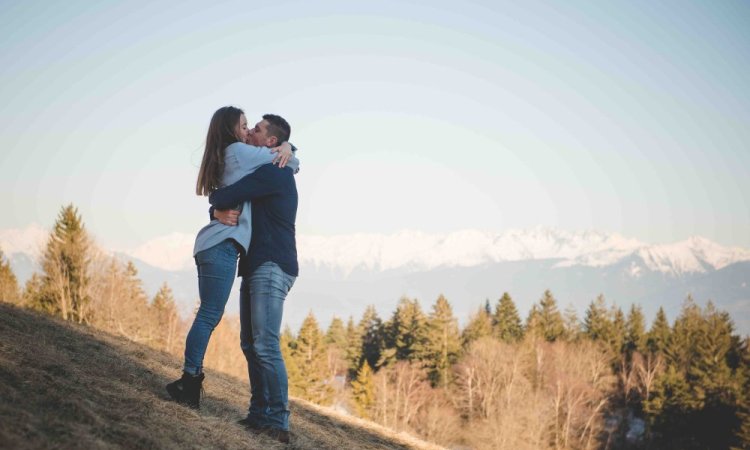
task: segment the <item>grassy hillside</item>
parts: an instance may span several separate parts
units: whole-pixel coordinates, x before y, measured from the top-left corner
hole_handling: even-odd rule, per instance
[[[0,302],[0,448],[26,449],[37,448],[196,448],[258,449],[281,448],[322,449],[385,449],[436,448],[405,435],[395,434],[368,422],[336,414],[305,402],[293,400],[291,406],[292,443],[285,446],[262,436],[253,435],[234,423],[244,415],[248,399],[248,381],[214,373],[207,373],[206,394],[199,413],[168,400],[163,385],[179,376],[180,361],[171,356],[88,327],[72,324]]]

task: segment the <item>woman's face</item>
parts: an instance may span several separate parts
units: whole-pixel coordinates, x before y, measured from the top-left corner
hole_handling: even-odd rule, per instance
[[[247,121],[245,115],[241,114],[240,118],[235,126],[234,133],[236,138],[241,142],[246,143],[248,136],[248,132]]]

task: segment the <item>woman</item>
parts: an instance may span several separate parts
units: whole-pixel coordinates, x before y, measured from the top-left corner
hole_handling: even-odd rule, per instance
[[[199,284],[200,306],[186,339],[185,358],[182,377],[166,386],[167,391],[174,400],[194,408],[199,408],[201,387],[204,377],[202,363],[211,334],[220,321],[235,278],[237,259],[248,250],[251,237],[251,204],[247,202],[239,207],[241,211],[237,226],[227,226],[214,219],[197,234],[194,250]],[[290,144],[286,142],[273,149],[252,146],[245,143],[248,137],[247,119],[241,109],[228,106],[216,111],[211,120],[207,135],[205,149],[196,185],[196,194],[207,196],[218,188],[231,184],[265,164],[278,163],[281,168],[288,164],[296,172],[300,162],[293,156]]]

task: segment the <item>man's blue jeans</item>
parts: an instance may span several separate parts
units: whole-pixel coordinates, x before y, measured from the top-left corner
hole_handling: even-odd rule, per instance
[[[227,301],[230,294],[236,273],[236,266],[239,253],[237,245],[233,240],[228,239],[210,248],[202,251],[195,255],[198,274],[200,306],[186,339],[184,371],[194,375],[201,373],[205,354],[211,334],[222,318]]]
[[[246,358],[251,387],[251,399],[247,417],[259,426],[285,430],[289,430],[288,385],[287,373],[280,349],[280,330],[283,312],[284,301],[296,278],[287,274],[274,262],[266,262],[260,266],[248,277],[243,277],[240,295],[241,347]]]

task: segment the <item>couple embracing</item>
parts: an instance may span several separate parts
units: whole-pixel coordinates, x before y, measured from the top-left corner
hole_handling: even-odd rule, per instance
[[[250,404],[247,416],[238,422],[251,431],[266,434],[281,442],[289,443],[288,378],[279,343],[284,301],[298,274],[298,267],[295,236],[295,223],[298,199],[294,174],[298,171],[299,161],[294,155],[296,149],[289,144],[290,126],[281,116],[267,114],[250,130],[242,110],[229,106],[218,109],[212,117],[207,134],[205,149],[196,184],[196,195],[209,195],[211,222],[197,234],[194,250],[199,286],[200,306],[186,339],[185,358],[182,377],[166,386],[167,391],[174,400],[198,409],[203,380],[203,361],[210,336],[222,317],[236,274],[242,277],[240,296],[241,349],[246,357],[251,388]]]

